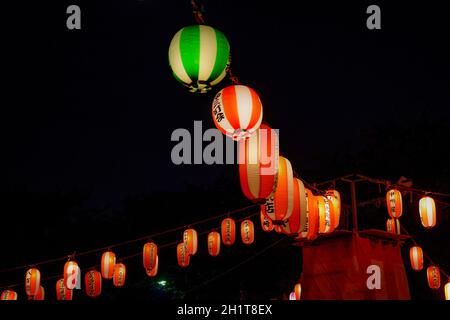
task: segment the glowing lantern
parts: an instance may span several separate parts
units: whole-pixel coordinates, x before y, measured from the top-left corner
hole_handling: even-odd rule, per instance
[[[217,128],[224,134],[237,141],[251,136],[260,126],[263,115],[262,105],[259,97],[254,90],[246,86],[240,85],[234,85],[225,88],[218,92],[213,100],[212,109],[212,117]]]
[[[410,248],[410,259],[411,265],[413,270],[418,271],[422,270],[423,268],[423,252],[420,246],[414,246]]]
[[[289,300],[296,300],[295,292],[291,292],[289,296]]]
[[[394,234],[401,234],[401,230],[400,223],[398,219],[393,218],[387,220],[386,223],[387,232]]]
[[[392,189],[387,192],[386,197],[387,206],[389,214],[391,218],[400,218],[402,214],[402,197],[401,192],[395,189]]]
[[[316,197],[319,215],[319,233],[329,233],[333,230],[332,227],[334,223],[334,221],[333,210],[334,210],[332,202],[328,200],[328,198],[324,196],[318,196]]]
[[[317,199],[310,190],[305,188],[306,199],[307,205],[307,217],[304,229],[298,235],[297,239],[305,239],[313,240],[317,238],[319,226],[319,213],[317,203]]]
[[[274,228],[274,226],[272,220],[264,214],[264,207],[262,204],[261,209],[260,217],[261,221],[261,226],[263,230],[263,231],[268,232],[272,231]]]
[[[340,218],[341,210],[341,200],[340,193],[336,190],[327,190],[326,195],[328,199],[332,203],[333,207],[333,216],[334,214],[333,220],[334,222],[332,228],[334,230],[338,227]]]
[[[436,224],[436,211],[435,202],[433,198],[427,196],[420,199],[419,204],[419,211],[422,225],[426,228],[433,228]]]
[[[440,271],[438,267],[436,266],[429,266],[427,269],[427,278],[429,287],[436,290],[440,288]]]
[[[28,296],[34,296],[38,293],[40,286],[40,278],[41,280],[40,272],[39,270],[35,268],[31,268],[26,272],[25,281],[25,290]]]
[[[189,266],[190,258],[190,256],[184,243],[181,243],[177,245],[177,258],[179,266],[183,268]]]
[[[279,168],[278,175],[277,188],[275,192],[266,200],[265,207],[265,214],[273,221],[279,223],[288,220],[292,214],[294,205],[294,180],[292,168],[289,160],[281,156],[279,158]]]
[[[4,291],[3,291],[0,297],[0,300],[4,301],[5,300],[17,300],[18,295],[17,294],[15,291],[9,289]]]
[[[215,231],[208,233],[207,242],[208,251],[209,255],[210,255],[214,257],[219,255],[220,251],[221,238],[219,233]]]
[[[193,229],[187,229],[186,231],[185,229],[183,236],[183,240],[186,246],[187,250],[190,255],[195,255],[197,252],[198,243],[198,239],[197,232]]]
[[[28,296],[29,300],[37,300],[41,301],[45,299],[45,291],[43,287],[41,286],[40,286],[37,294],[33,296]]]
[[[222,241],[225,246],[230,246],[234,244],[235,240],[236,229],[235,222],[232,218],[227,218],[222,221],[221,226],[221,233]]]
[[[85,288],[86,294],[90,297],[94,298],[98,297],[101,293],[102,287],[102,277],[101,273],[95,270],[91,270],[85,274]]]
[[[73,290],[66,288],[64,279],[62,278],[56,282],[56,292],[57,300],[72,300],[73,296]]]
[[[115,287],[123,287],[125,283],[126,277],[126,266],[122,263],[117,263],[119,264],[115,264],[114,268],[113,277],[113,283]]]
[[[241,238],[243,243],[247,245],[249,245],[253,243],[254,241],[254,225],[252,221],[247,219],[247,220],[242,221],[241,226]]]
[[[75,288],[79,288],[80,286],[80,280],[81,274],[80,269],[78,265],[75,261],[69,261],[65,263],[64,270],[64,283],[65,287],[71,290]]]
[[[158,271],[159,262],[159,258],[158,255],[156,258],[156,262],[153,268],[151,269],[146,269],[146,274],[150,277],[155,277],[157,275]]]
[[[143,264],[145,269],[153,269],[156,263],[158,254],[158,249],[156,244],[152,242],[149,242],[144,245],[143,250]]]
[[[301,284],[299,283],[297,283],[294,288],[294,291],[296,300],[300,300],[301,298]]]
[[[270,196],[272,192],[276,190],[276,183],[278,171],[279,152],[278,137],[276,131],[264,124],[261,124],[260,128],[252,135],[247,139],[239,141],[239,171],[241,188],[245,196],[249,199],[256,202],[264,201]]]
[[[191,92],[197,92],[204,93],[211,89],[211,87],[219,83],[226,75],[226,70],[229,63],[230,55],[230,46],[225,36],[218,30],[209,26],[203,25],[195,25],[186,27],[178,31],[173,38],[170,44],[169,51],[169,63],[175,78],[184,85],[189,88]]]
[[[101,261],[101,273],[104,279],[112,279],[113,277],[115,264],[116,262],[116,257],[114,253],[110,251],[106,251],[108,252],[103,253]]]
[[[450,300],[450,280],[444,287],[445,294],[445,298],[446,300]]]
[[[306,193],[303,182],[295,177],[294,180],[294,205],[292,214],[288,220],[283,226],[283,232],[287,234],[297,234],[303,231],[305,227],[307,218],[307,206]]]

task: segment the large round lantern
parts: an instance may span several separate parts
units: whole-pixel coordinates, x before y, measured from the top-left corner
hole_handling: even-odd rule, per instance
[[[446,300],[450,300],[450,280],[444,287],[445,294],[445,298]]]
[[[260,126],[263,115],[262,105],[259,97],[254,90],[249,87],[241,85],[233,85],[223,89],[217,93],[213,101],[212,108],[212,115],[215,125],[222,133],[237,141],[251,136]]]
[[[245,196],[249,199],[256,202],[264,202],[276,189],[276,183],[278,171],[279,151],[279,147],[278,136],[275,130],[264,124],[261,124],[260,128],[252,135],[247,139],[239,141],[239,171],[241,188]]]
[[[264,205],[262,205],[261,208],[260,216],[261,226],[263,230],[263,231],[268,232],[272,231],[275,228],[271,219],[265,215],[264,211],[265,211]]]
[[[320,195],[316,197],[319,215],[319,233],[329,233],[333,231],[334,220],[334,216],[333,214],[334,208],[332,202],[327,199],[329,198]]]
[[[395,189],[392,189],[387,192],[386,197],[386,201],[389,214],[391,218],[400,218],[402,214],[402,197],[401,192]]]
[[[102,287],[102,277],[101,273],[95,270],[90,270],[92,271],[88,271],[85,275],[85,288],[86,294],[90,297],[94,298],[98,297],[101,293]]]
[[[143,264],[145,269],[153,269],[156,263],[157,258],[158,254],[158,250],[157,245],[153,242],[148,242],[144,245],[143,250]]]
[[[387,232],[398,235],[401,234],[401,228],[400,224],[399,219],[391,218],[386,221],[386,226]]]
[[[189,252],[188,251],[184,242],[183,243],[179,243],[177,246],[177,255],[178,265],[183,268],[189,266],[190,258]]]
[[[299,233],[297,239],[304,239],[313,240],[317,238],[319,227],[319,213],[317,203],[317,199],[310,190],[305,188],[306,199],[307,205],[307,217],[304,229]]]
[[[236,229],[235,222],[232,218],[226,218],[222,221],[221,226],[221,233],[222,241],[225,246],[230,246],[234,244],[235,240]]]
[[[338,227],[340,219],[341,209],[341,200],[340,193],[336,190],[332,189],[326,191],[326,195],[328,199],[332,203],[333,207],[333,220],[334,222],[332,228],[334,230]]]
[[[247,245],[249,245],[253,243],[254,241],[254,225],[252,221],[247,219],[241,222],[241,238],[243,243]]]
[[[265,214],[273,221],[279,224],[289,219],[292,214],[294,206],[294,180],[292,168],[289,160],[281,156],[279,158],[279,166],[277,188],[275,192],[266,200],[265,207]]]
[[[420,246],[414,246],[410,248],[410,260],[412,269],[416,271],[421,271],[423,268],[424,259],[423,258],[423,252]]]
[[[197,253],[198,243],[198,236],[196,230],[192,229],[188,229],[184,231],[183,236],[183,240],[186,246],[187,250],[190,255],[194,255]]]
[[[301,284],[299,283],[297,283],[294,288],[294,291],[296,300],[300,300],[301,298]]]
[[[32,296],[28,296],[29,300],[33,300],[40,301],[45,300],[45,291],[43,287],[41,286],[40,286],[38,291],[36,295]]]
[[[156,276],[158,272],[159,262],[159,258],[157,255],[156,260],[156,262],[153,268],[149,269],[146,269],[146,274],[150,277],[154,277]]]
[[[30,296],[34,296],[38,294],[40,286],[41,275],[39,270],[35,268],[30,268],[32,269],[27,270],[25,277],[25,290],[27,295]]]
[[[220,251],[221,237],[219,233],[215,231],[208,233],[207,242],[208,251],[209,255],[210,255],[214,257],[219,255]]]
[[[113,277],[115,264],[116,262],[116,257],[114,253],[110,251],[106,251],[108,252],[103,253],[101,261],[101,273],[104,279],[112,279]]]
[[[8,290],[3,291],[0,297],[0,300],[4,301],[7,300],[17,300],[18,296],[16,292],[12,290],[8,289]]]
[[[435,202],[433,198],[427,196],[422,198],[421,198],[419,202],[419,211],[422,225],[426,228],[433,228],[436,224],[436,211]]]
[[[436,266],[429,266],[427,269],[427,276],[428,284],[430,288],[436,290],[440,288],[440,271],[438,267]]]
[[[69,261],[65,263],[64,268],[64,284],[66,288],[71,290],[75,288],[79,288],[80,286],[81,271],[78,265],[75,261]]]
[[[56,282],[56,294],[57,300],[72,300],[73,296],[73,290],[66,288],[64,279],[62,278]]]
[[[293,209],[292,214],[288,220],[283,226],[284,233],[289,234],[297,234],[301,233],[304,229],[306,224],[307,218],[307,206],[306,193],[304,185],[302,181],[294,177],[294,205]]]
[[[225,36],[218,30],[209,26],[203,25],[195,25],[186,27],[178,31],[173,38],[170,44],[169,51],[169,63],[175,78],[184,85],[189,88],[191,92],[207,92],[213,86],[220,82],[226,75],[226,71],[230,58],[230,46]]]
[[[125,283],[126,277],[126,266],[122,263],[117,263],[119,264],[115,264],[114,268],[113,277],[113,285],[116,287],[123,287]]]

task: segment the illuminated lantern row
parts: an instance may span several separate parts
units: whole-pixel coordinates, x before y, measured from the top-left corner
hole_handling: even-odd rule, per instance
[[[81,271],[78,265],[75,261],[69,261],[65,263],[64,268],[64,284],[66,288],[71,290],[75,288],[79,288],[80,284]]]
[[[40,283],[41,277],[40,272],[39,270],[35,268],[30,268],[32,269],[27,270],[25,277],[25,290],[27,295],[30,296],[34,296],[38,294],[40,287]]]
[[[389,214],[391,218],[400,218],[402,214],[402,197],[401,192],[395,189],[392,189],[387,192],[386,197],[386,201]]]
[[[239,172],[241,188],[243,193],[249,200],[257,202],[264,201],[276,190],[276,183],[278,171],[279,151],[279,147],[278,136],[275,130],[264,124],[261,124],[260,128],[252,135],[247,139],[239,141]]]
[[[113,285],[116,287],[123,287],[125,283],[126,277],[126,266],[122,263],[117,263],[119,264],[115,264],[113,274]]]
[[[31,300],[41,301],[45,299],[45,291],[43,287],[41,286],[40,286],[38,291],[36,295],[32,296],[29,296],[28,299]]]
[[[197,253],[198,245],[198,236],[196,230],[192,229],[188,229],[184,231],[183,236],[183,241],[185,244],[187,251],[190,255],[194,255]]]
[[[152,269],[155,267],[157,259],[158,254],[158,250],[157,245],[153,242],[148,242],[144,245],[143,250],[143,264],[145,269]]]
[[[250,220],[245,220],[241,222],[241,238],[243,243],[247,245],[249,245],[253,243],[254,241],[254,225],[252,221]]]
[[[301,298],[301,284],[299,283],[297,283],[294,288],[294,291],[296,300],[300,300]]]
[[[72,300],[73,296],[73,290],[66,288],[64,278],[62,278],[56,282],[56,294],[57,300],[65,301],[68,300]]]
[[[263,204],[261,207],[260,217],[261,225],[263,231],[268,232],[272,231],[274,228],[274,226],[272,220],[264,214],[265,208]]]
[[[222,221],[221,226],[221,233],[222,241],[225,246],[230,246],[234,244],[235,240],[236,229],[235,222],[232,218],[226,218]]]
[[[277,186],[276,191],[266,200],[265,207],[265,214],[273,221],[279,223],[283,222],[289,219],[293,212],[294,202],[294,180],[292,168],[289,160],[281,156],[279,158],[279,166]]]
[[[233,85],[225,88],[218,92],[215,97],[212,104],[212,116],[216,127],[224,134],[237,141],[251,136],[260,126],[263,115],[263,110],[261,101],[255,91],[249,87],[241,85]]]
[[[446,300],[450,300],[450,280],[444,287],[445,294],[445,298]]]
[[[98,297],[101,293],[102,287],[102,277],[101,273],[95,270],[91,270],[85,274],[85,289],[87,296],[94,298]]]
[[[410,248],[410,260],[412,269],[416,271],[421,271],[423,268],[424,259],[423,258],[423,252],[420,246],[414,246]]]
[[[334,222],[332,228],[334,230],[338,227],[340,219],[341,209],[341,200],[340,193],[336,190],[327,190],[326,193],[327,199],[332,202],[333,208],[333,214],[334,218],[333,220]]]
[[[156,276],[158,272],[159,262],[159,258],[157,255],[156,260],[156,262],[153,268],[151,269],[146,269],[146,274],[150,277],[154,277]]]
[[[191,92],[198,92],[203,93],[209,90],[226,76],[226,70],[229,63],[230,55],[230,46],[225,36],[218,30],[209,26],[203,25],[195,25],[186,27],[178,31],[173,38],[169,47],[169,63],[175,78],[181,83],[190,89]]]
[[[0,300],[4,301],[5,300],[17,300],[18,295],[17,294],[15,291],[9,289],[4,291],[3,291],[0,297]]]
[[[435,202],[433,198],[427,196],[422,198],[421,198],[419,202],[419,211],[422,225],[426,228],[433,228],[436,224],[436,211]]]
[[[184,243],[179,243],[177,246],[177,257],[178,265],[183,268],[189,266],[190,258],[189,252],[187,250],[185,243],[183,242]]]
[[[429,266],[427,269],[427,276],[428,284],[430,288],[436,290],[440,288],[440,271],[438,267],[436,266]]]
[[[320,195],[316,197],[318,209],[319,217],[319,233],[329,233],[333,231],[334,221],[335,217],[334,212],[333,214],[334,208],[332,202],[328,200],[327,196],[322,196]]]
[[[114,253],[110,251],[106,251],[108,252],[103,253],[101,261],[101,273],[103,278],[106,279],[112,279],[113,277],[115,264],[116,262],[116,257]]]
[[[208,251],[209,255],[210,255],[214,257],[219,255],[220,251],[221,237],[219,233],[215,231],[208,233],[207,242]]]
[[[393,219],[388,219],[386,222],[386,226],[387,232],[398,235],[401,234],[401,228],[400,223],[398,219],[392,218]]]

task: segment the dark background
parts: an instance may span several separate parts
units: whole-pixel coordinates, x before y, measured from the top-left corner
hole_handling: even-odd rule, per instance
[[[180,28],[195,23],[189,0],[179,1],[75,1],[24,2],[5,7],[2,11],[3,50],[2,118],[2,171],[0,180],[1,244],[0,270],[132,239],[239,208],[250,204],[241,194],[236,165],[173,165],[170,158],[172,130],[184,127],[193,133],[193,120],[202,120],[204,129],[214,127],[210,114],[210,105],[215,91],[231,83],[225,79],[211,94],[192,95],[172,77],[167,56],[170,39]],[[450,193],[449,58],[448,44],[449,34],[448,18],[439,2],[376,2],[382,10],[382,30],[367,30],[366,25],[368,3],[360,2],[300,4],[284,1],[214,1],[204,0],[206,22],[224,32],[231,44],[232,68],[242,84],[249,85],[259,93],[264,107],[264,120],[280,131],[280,152],[291,161],[297,173],[308,181],[321,181],[354,172],[395,181],[401,176],[412,178],[415,187]],[[118,290],[105,281],[103,299],[108,300],[120,297],[137,299],[186,297],[215,299],[274,298],[289,292],[301,273],[301,251],[287,240],[242,266],[210,283],[204,283],[279,239],[277,235],[262,234],[258,228],[255,245],[248,248],[240,244],[226,249],[215,259],[207,257],[204,234],[200,239],[199,252],[187,270],[177,268],[174,248],[161,251],[160,276],[153,280],[146,277],[139,258],[127,262],[129,275],[126,288]],[[449,271],[449,208],[438,204],[438,228],[424,232],[414,203],[408,206],[402,222],[440,266]],[[405,254],[412,299],[442,299],[442,290],[436,294],[427,288],[425,273],[412,274]],[[383,229],[387,211],[382,207],[360,209],[361,228],[377,227]],[[82,30],[66,29],[66,7],[77,3],[82,9]],[[0,274],[0,286],[21,282],[25,269]],[[141,251],[141,242],[113,249],[119,257]],[[60,273],[63,266],[61,262],[40,267],[43,278]],[[81,267],[99,263],[99,254],[78,258]],[[154,240],[164,244],[182,237],[179,232]],[[54,297],[54,279],[43,283],[49,297]],[[203,231],[220,226],[218,220],[198,228]],[[163,279],[169,280],[169,287],[161,288],[155,282]],[[385,196],[383,189],[363,196]],[[23,300],[25,293],[21,284],[17,289]],[[348,190],[342,189],[344,200],[348,203]],[[76,299],[86,299],[78,291]]]

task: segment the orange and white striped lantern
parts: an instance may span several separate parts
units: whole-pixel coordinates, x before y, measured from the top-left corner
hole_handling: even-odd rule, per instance
[[[306,193],[304,185],[302,181],[294,177],[294,202],[293,213],[285,224],[283,224],[283,232],[287,234],[297,234],[301,233],[304,229],[306,225],[307,217],[307,206]]]
[[[399,219],[391,218],[386,221],[386,226],[387,232],[394,234],[401,234],[401,228],[400,224]]]
[[[66,288],[64,278],[62,278],[56,282],[56,296],[57,300],[65,301],[68,300],[72,300],[73,296],[73,290]]]
[[[427,269],[427,276],[428,284],[430,288],[435,290],[439,289],[441,284],[440,279],[440,271],[438,267],[436,266],[429,266]]]
[[[319,225],[319,213],[317,203],[317,199],[309,189],[305,188],[306,199],[307,205],[307,218],[306,222],[305,227],[298,235],[297,239],[305,239],[312,240],[316,239],[318,235]]]
[[[341,209],[341,198],[340,194],[337,190],[331,189],[326,191],[326,195],[329,201],[331,201],[333,205],[333,212],[334,220],[333,218],[334,223],[332,227],[333,231],[334,230],[338,227],[340,221]]]
[[[64,268],[64,283],[65,287],[71,290],[75,288],[79,288],[81,284],[80,281],[81,277],[81,273],[80,269],[78,265],[75,261],[69,261],[65,263]]]
[[[252,221],[247,219],[241,222],[241,238],[243,243],[247,245],[251,245],[254,241],[254,225]]]
[[[419,202],[419,211],[422,225],[426,228],[433,228],[436,224],[436,208],[434,199],[430,197],[426,196],[426,197],[421,198]]]
[[[113,280],[113,285],[116,287],[123,287],[125,283],[126,279],[126,266],[122,263],[118,263],[114,265]]]
[[[294,291],[296,300],[300,300],[301,298],[301,284],[299,283],[297,283],[294,288]]]
[[[150,270],[154,268],[156,264],[158,253],[158,249],[157,245],[153,242],[148,242],[144,245],[143,250],[143,264],[145,269],[150,269]]]
[[[238,147],[240,185],[245,196],[252,201],[257,202],[264,202],[276,189],[276,184],[278,172],[279,152],[278,136],[275,130],[262,123],[260,127],[253,135],[246,139],[240,141]]]
[[[401,192],[395,189],[392,189],[387,192],[386,196],[386,200],[388,211],[389,214],[391,218],[400,218],[402,214],[402,197]]]
[[[410,253],[409,251],[410,256],[410,260],[412,269],[416,271],[421,271],[423,268],[424,261],[423,256],[423,252],[420,246],[414,246],[410,248]]]
[[[41,277],[40,272],[37,268],[32,268],[26,271],[25,280],[25,290],[27,295],[30,296],[34,296],[38,293],[40,286]]]
[[[177,246],[177,255],[178,265],[183,268],[189,266],[190,260],[190,255],[188,251],[184,242],[183,243],[179,243]]]
[[[263,110],[261,101],[255,91],[249,87],[241,85],[233,85],[225,88],[218,92],[215,97],[212,104],[212,117],[217,128],[224,134],[237,141],[251,136],[259,127],[261,123],[263,115]]]
[[[276,190],[270,197],[266,199],[265,208],[265,214],[273,221],[279,223],[288,220],[293,213],[294,203],[294,180],[292,168],[289,160],[281,156],[279,158],[279,165],[278,178]]]
[[[183,236],[183,240],[186,246],[187,250],[190,255],[194,255],[197,253],[198,245],[198,236],[196,230],[192,229],[188,229],[184,231]]]
[[[150,277],[155,277],[157,275],[158,271],[159,262],[159,258],[157,255],[156,260],[156,262],[153,267],[153,268],[150,269],[146,269],[146,274]]]
[[[103,253],[101,261],[101,273],[104,279],[112,279],[114,274],[114,269],[116,262],[116,255],[112,251],[108,251]]]
[[[101,273],[95,270],[90,270],[92,271],[88,271],[85,275],[85,291],[88,297],[95,298],[99,296],[100,296],[102,289],[102,277]]]
[[[444,286],[445,298],[447,301],[450,300],[450,281]]]
[[[333,211],[334,210],[332,202],[327,199],[329,198],[320,195],[316,197],[318,209],[319,217],[319,233],[329,233],[333,231],[334,220]]]
[[[222,241],[225,246],[230,246],[234,244],[236,235],[236,228],[235,221],[231,218],[226,218],[222,221],[221,226],[221,233]]]
[[[219,233],[215,231],[213,231],[209,233],[207,239],[207,246],[209,255],[214,257],[219,255],[220,251],[221,237]]]
[[[16,292],[12,290],[8,289],[8,290],[3,291],[0,297],[0,300],[4,301],[17,300],[18,296]]]
[[[45,300],[45,289],[41,286],[40,286],[37,294],[33,296],[28,296],[28,299],[31,300],[41,301]]]
[[[265,215],[264,210],[265,212],[264,205],[262,205],[261,208],[260,216],[261,226],[263,231],[268,232],[272,231],[275,228],[271,219]]]

